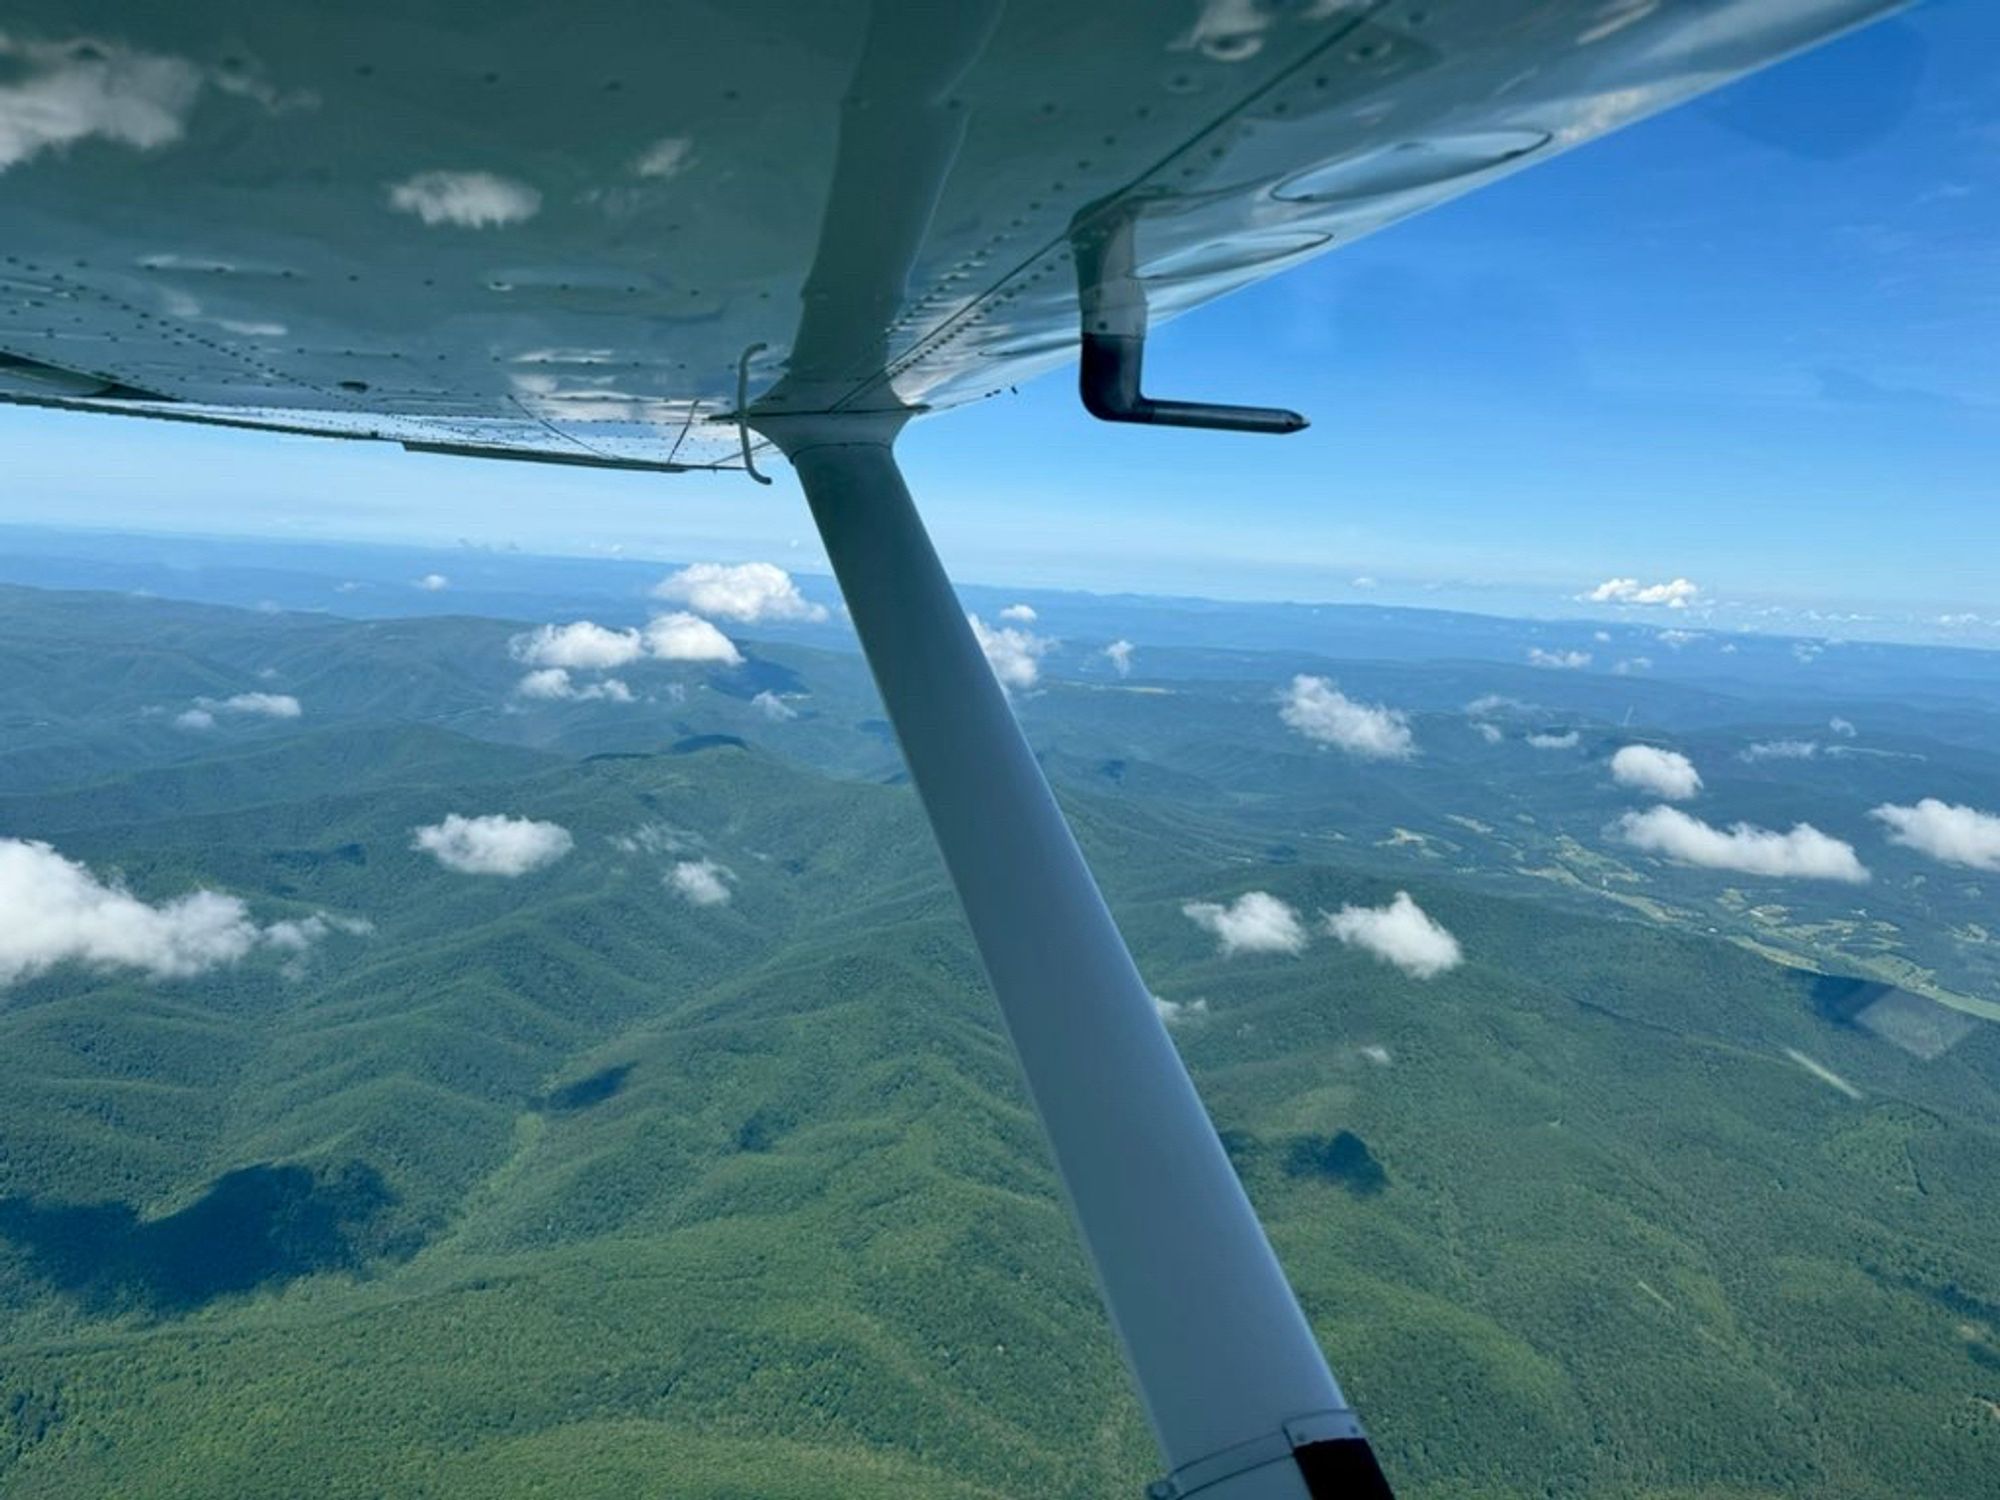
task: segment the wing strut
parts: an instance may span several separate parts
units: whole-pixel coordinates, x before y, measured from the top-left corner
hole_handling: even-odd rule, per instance
[[[1375,1500],[1390,1494],[1359,1423],[1335,1382],[1065,820],[932,547],[891,451],[905,413],[764,415],[753,421],[793,462],[995,991],[1077,1225],[1170,1473],[1147,1492],[1155,1500],[1307,1500],[1311,1497]]]

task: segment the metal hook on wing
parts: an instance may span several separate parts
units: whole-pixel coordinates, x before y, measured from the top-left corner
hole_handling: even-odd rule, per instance
[[[1136,268],[1135,228],[1139,213],[1137,204],[1128,202],[1084,211],[1071,226],[1072,251],[1077,273],[1081,323],[1080,395],[1088,412],[1105,421],[1278,434],[1296,432],[1308,426],[1307,418],[1291,410],[1158,399],[1144,395],[1141,386],[1148,313],[1145,286]]]
[[[737,398],[735,416],[738,429],[743,466],[748,475],[759,484],[770,485],[772,480],[758,471],[754,463],[749,428],[747,423],[748,399],[748,372],[751,359],[767,347],[763,341],[748,345],[740,357],[737,382]]]

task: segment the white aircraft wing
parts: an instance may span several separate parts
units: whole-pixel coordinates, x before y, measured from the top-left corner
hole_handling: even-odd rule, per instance
[[[0,400],[402,443],[415,448],[661,470],[739,465],[738,394],[798,411],[896,405],[935,411],[979,398],[1075,358],[1080,318],[1071,225],[1091,204],[1131,205],[1137,269],[1155,322],[1339,246],[1892,8],[1877,0],[961,0],[964,49],[954,77],[897,76],[891,8],[856,0],[355,1],[351,4],[19,0],[0,24]],[[835,174],[840,128],[910,86],[961,123],[902,283],[844,288],[821,227],[896,200],[893,139],[864,173]],[[802,331],[835,303],[847,327],[797,362]]]

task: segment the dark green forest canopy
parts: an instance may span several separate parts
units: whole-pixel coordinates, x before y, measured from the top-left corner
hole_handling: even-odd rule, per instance
[[[40,841],[156,908],[202,888],[240,899],[259,940],[188,978],[63,962],[0,988],[0,1493],[13,1496],[574,1495],[805,1496],[1134,1495],[1156,1466],[954,903],[858,661],[837,651],[742,641],[748,672],[649,664],[630,703],[521,704],[505,620],[356,621],[0,589],[0,838]],[[2000,1492],[2000,1029],[1960,1003],[1996,995],[1991,898],[1970,877],[1869,839],[1866,808],[1935,785],[2000,786],[2000,754],[1956,708],[1905,707],[1891,756],[1815,762],[1810,787],[1735,758],[1744,739],[1794,732],[1825,709],[1677,687],[1580,687],[1466,662],[1394,666],[1424,754],[1407,763],[1356,762],[1315,748],[1278,721],[1274,687],[1308,666],[1384,692],[1382,664],[1185,652],[1133,681],[1057,671],[1017,705],[1327,1350],[1404,1496],[1980,1499]],[[1876,878],[1864,892],[1662,865],[1605,838],[1625,799],[1600,766],[1635,718],[1701,760],[1718,817],[1810,818],[1864,848]],[[1318,916],[1409,891],[1464,947],[1463,965],[1422,981],[1319,932],[1300,953],[1225,953],[1181,908],[1256,891]],[[460,873],[411,843],[448,814],[500,814],[564,829],[567,851],[514,877]],[[1532,693],[1580,737],[1574,752],[1487,746],[1463,711],[1478,692]],[[191,703],[257,690],[297,696],[298,718],[244,716],[198,734],[171,722]],[[705,863],[724,896],[698,905],[675,872]],[[778,682],[792,717],[754,706]]]

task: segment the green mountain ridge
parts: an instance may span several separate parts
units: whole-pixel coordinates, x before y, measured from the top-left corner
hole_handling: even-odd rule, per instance
[[[432,655],[479,705],[326,686],[300,719],[176,748],[74,758],[67,783],[0,781],[0,837],[40,839],[153,903],[203,887],[240,895],[260,924],[324,912],[370,924],[178,981],[64,964],[0,992],[0,1492],[25,1497],[1039,1495],[1135,1494],[1157,1468],[972,951],[911,790],[892,779],[857,664],[800,647],[771,648],[819,718],[776,723],[720,690],[635,709],[608,746],[562,704],[546,740],[507,707],[509,625],[443,619],[352,637],[322,683]],[[1804,969],[1742,948],[1717,892],[1801,908],[1755,928],[1802,954],[1861,939],[1793,936],[1794,926],[1859,919],[1821,902],[1973,901],[1888,874],[1858,897],[1618,860],[1594,831],[1620,807],[1590,757],[1484,745],[1449,715],[1419,719],[1420,759],[1367,767],[1314,750],[1278,723],[1270,689],[1240,677],[1222,693],[1176,678],[1169,696],[1091,691],[1058,678],[1018,705],[1151,984],[1183,1009],[1173,1032],[1332,1360],[1404,1496],[1981,1497],[2000,1474],[2000,1029],[1981,1022],[1929,1060],[1882,1039]],[[1322,935],[1299,954],[1222,954],[1180,907],[1256,889],[1317,914],[1410,891],[1465,947],[1465,965],[1425,984]],[[411,846],[412,830],[456,811],[559,822],[572,850],[514,880],[456,873]],[[297,629],[281,618],[153,603],[94,623],[101,651],[260,659],[231,641]],[[1903,762],[1814,766],[1821,799],[1728,760],[1717,730],[1713,794],[1765,819],[1903,792]],[[8,590],[5,640],[30,655],[71,618]],[[727,902],[692,906],[665,884],[676,861],[729,870]],[[115,661],[69,734],[137,703]],[[1565,858],[1653,910],[1520,871]],[[0,710],[35,713],[30,686]]]

